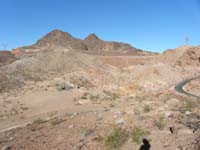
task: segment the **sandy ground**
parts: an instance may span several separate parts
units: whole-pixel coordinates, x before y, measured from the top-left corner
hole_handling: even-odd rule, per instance
[[[16,150],[108,150],[113,149],[130,150],[132,149],[137,150],[141,146],[143,138],[147,138],[151,145],[151,150],[197,150],[195,140],[200,134],[199,130],[193,133],[194,127],[198,126],[199,121],[198,116],[200,113],[200,105],[198,100],[177,93],[174,89],[175,84],[187,75],[187,70],[182,74],[178,69],[162,63],[156,63],[155,56],[130,57],[128,56],[102,56],[100,59],[105,63],[120,68],[124,67],[127,69],[119,74],[119,78],[120,82],[113,83],[117,88],[114,90],[107,88],[100,90],[96,90],[99,88],[91,88],[89,89],[78,87],[68,90],[59,90],[49,81],[35,83],[20,89],[5,93],[0,94],[0,149],[5,150],[11,149]],[[125,140],[118,148],[108,147],[113,145],[113,142],[120,143],[122,139],[108,138],[113,131],[113,128],[122,129],[126,136]],[[131,139],[139,133],[139,143],[135,142]],[[135,128],[139,128],[141,132],[132,135]],[[137,86],[139,85],[130,81],[138,81],[142,86]],[[169,128],[173,128],[173,133],[171,133]],[[95,79],[100,76],[97,72]],[[144,131],[146,135],[141,135]],[[119,134],[117,137],[121,138]]]
[[[170,90],[166,94],[162,93],[155,95],[150,94],[146,97],[121,97],[114,100],[105,100],[101,101],[89,99],[81,98],[85,91],[81,89],[76,89],[68,91],[59,91],[50,86],[49,89],[41,89],[37,88],[24,90],[23,92],[20,92],[14,96],[9,96],[8,98],[12,97],[12,102],[16,101],[24,107],[22,113],[14,114],[7,118],[1,119],[0,127],[2,133],[0,135],[0,147],[4,148],[8,145],[11,149],[30,150],[36,149],[37,150],[43,149],[44,150],[52,149],[61,150],[76,150],[81,149],[86,150],[90,149],[97,150],[105,149],[105,145],[98,140],[107,134],[115,126],[125,129],[129,132],[136,126],[140,126],[143,130],[148,130],[151,134],[145,137],[146,138],[150,139],[151,149],[154,150],[160,149],[169,150],[185,147],[191,150],[194,149],[194,138],[199,135],[199,131],[194,134],[191,129],[179,122],[183,121],[178,119],[186,115],[172,109],[179,106],[181,96]],[[123,150],[132,149],[139,149],[141,142],[137,144],[132,142],[130,138],[119,148]],[[164,116],[165,122],[162,129],[159,129],[155,123],[159,118],[160,115]],[[171,134],[169,130],[171,126],[176,126],[176,134]],[[7,130],[18,126],[21,128]]]

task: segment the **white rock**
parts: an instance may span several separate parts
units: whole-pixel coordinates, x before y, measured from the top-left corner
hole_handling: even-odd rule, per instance
[[[172,112],[165,112],[165,118],[168,118],[172,116]]]
[[[116,126],[117,125],[121,125],[125,124],[124,118],[123,120],[122,118],[120,119],[115,121]]]
[[[75,127],[73,126],[75,125],[69,125],[68,128],[70,128],[70,129]]]
[[[116,115],[121,115],[123,113],[121,111],[117,111],[113,113]]]
[[[190,111],[186,111],[185,113],[186,115],[190,115],[192,113]]]
[[[2,150],[10,150],[11,148],[11,147],[6,145],[6,146],[3,147]]]

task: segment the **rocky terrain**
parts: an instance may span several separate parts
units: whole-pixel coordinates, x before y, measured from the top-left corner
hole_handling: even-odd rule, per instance
[[[5,65],[10,64],[16,60],[16,57],[9,51],[0,51],[0,67]]]
[[[200,78],[197,78],[193,80],[188,83],[184,88],[186,91],[192,94],[196,95],[200,97],[200,91],[199,93],[200,89]]]
[[[200,62],[200,57],[199,59],[200,53],[200,46],[195,47],[193,46],[183,46],[181,47],[180,47],[174,50],[168,50],[164,52],[163,56],[165,60],[176,66],[180,66],[184,67],[189,66],[199,66]]]
[[[18,48],[10,52],[0,54],[0,58],[2,64],[0,68],[0,149],[5,150],[73,150],[111,150],[118,149],[122,150],[139,149],[142,145],[148,148],[150,144],[152,150],[200,150],[200,105],[198,99],[178,92],[173,88],[180,82],[189,78],[196,78],[183,87],[189,92],[196,95],[200,95],[199,90],[199,77],[200,69],[199,67],[200,47],[182,47],[172,50],[167,50],[163,54],[159,54],[143,51],[133,47],[128,44],[117,42],[109,42],[102,40],[93,33],[83,40],[74,37],[68,33],[58,30],[54,30],[42,38],[32,45]]]

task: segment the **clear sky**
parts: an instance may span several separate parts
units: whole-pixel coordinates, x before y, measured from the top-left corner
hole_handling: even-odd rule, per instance
[[[21,46],[33,44],[37,40],[47,33],[54,29],[59,29],[71,33],[74,37],[84,38],[90,33],[96,33],[101,38],[106,40],[127,42],[135,47],[143,49],[161,52],[166,49],[178,47],[184,43],[184,39],[187,35],[189,38],[189,44],[194,45],[200,45],[200,0],[0,0],[0,49],[10,49]]]

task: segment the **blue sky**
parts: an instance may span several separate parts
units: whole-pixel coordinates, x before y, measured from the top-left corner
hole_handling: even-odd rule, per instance
[[[194,45],[200,45],[200,0],[0,0],[0,50],[5,48],[10,49],[21,46],[33,44],[37,40],[47,33],[54,29],[59,29],[71,33],[74,37],[85,38],[90,33],[96,33],[101,38],[106,40],[127,42],[138,48],[160,52],[169,48],[175,48],[183,44],[185,36],[189,36],[189,44]]]

